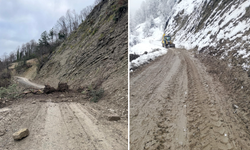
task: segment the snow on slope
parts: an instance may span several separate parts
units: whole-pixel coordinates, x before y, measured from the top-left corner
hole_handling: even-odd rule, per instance
[[[225,51],[221,57],[222,58],[227,57],[229,51],[237,49],[238,54],[245,58],[249,56],[250,54],[247,49],[250,49],[250,46],[244,44],[246,43],[250,43],[250,37],[249,33],[250,25],[250,19],[249,14],[245,14],[249,8],[250,4],[250,0],[239,0],[231,1],[221,0],[217,5],[217,1],[213,0],[183,0],[175,5],[173,11],[173,15],[170,20],[165,33],[174,34],[174,42],[176,45],[176,47],[180,47],[188,49],[196,48],[200,51],[201,49],[210,47]],[[205,14],[208,12],[209,8],[213,8],[209,14]],[[249,68],[248,65],[244,64],[243,68]],[[215,9],[212,5],[216,5]],[[208,15],[208,18],[204,15]]]
[[[136,40],[136,44],[134,46],[132,43],[132,47],[130,44],[129,53],[132,54],[137,54],[141,56],[134,60],[129,63],[130,69],[141,65],[147,63],[151,60],[153,60],[157,57],[158,57],[167,53],[167,49],[162,47],[161,43],[161,39],[163,32],[160,27],[161,22],[160,18],[155,18],[157,19],[154,19],[155,26],[153,28],[149,29],[150,36],[146,36],[145,38],[144,32],[143,29],[144,31],[147,22],[140,24],[136,27],[136,29],[133,34],[130,35],[130,42]]]

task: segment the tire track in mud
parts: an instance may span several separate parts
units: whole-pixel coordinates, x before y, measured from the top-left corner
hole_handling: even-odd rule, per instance
[[[188,81],[189,79],[188,86],[189,90],[188,97],[188,117],[189,141],[190,149],[213,149],[217,148],[222,150],[233,149],[233,145],[229,138],[229,129],[225,126],[228,126],[224,123],[223,116],[220,116],[221,112],[218,112],[218,108],[216,106],[219,100],[216,97],[216,93],[212,92],[211,86],[206,82],[204,78],[205,74],[201,74],[200,72],[194,64],[194,62],[185,54],[185,59],[187,63],[188,67]]]
[[[208,74],[205,67],[196,59],[191,56],[186,50],[176,49],[169,49],[167,54],[147,66],[143,67],[131,74],[130,87],[131,92],[130,101],[130,138],[131,142],[130,146],[131,150],[153,149],[188,150],[224,150],[249,149],[247,134],[244,130],[244,124],[238,121],[237,116],[232,108],[232,103],[228,100],[228,96],[222,85],[212,79]]]
[[[6,114],[4,123],[1,119],[0,126],[9,130],[4,136],[0,136],[0,149],[25,150],[23,149],[52,150],[114,150],[116,149],[127,150],[127,141],[123,133],[124,126],[118,122],[110,122],[106,120],[100,120],[91,114],[88,108],[96,111],[90,105],[86,106],[79,103],[61,103],[45,102],[33,104],[29,101],[24,103],[13,106],[9,109],[3,110]],[[16,142],[12,139],[12,133],[21,127],[27,127],[30,131],[30,135],[26,138],[20,141]],[[3,114],[0,108],[0,115]],[[122,130],[118,130],[122,127]]]
[[[160,120],[157,124],[159,128],[156,133],[155,135],[155,139],[160,140],[160,145],[156,148],[159,149],[186,149],[186,115],[185,94],[187,92],[182,92],[186,90],[187,90],[187,80],[184,75],[186,66],[183,66],[183,61],[182,61],[175,75],[172,76],[168,84],[164,90],[164,92],[168,96],[164,99],[168,101],[165,105],[163,111],[161,111],[159,115],[158,115],[161,121]],[[180,110],[180,112],[177,111]],[[171,117],[166,117],[169,116]]]
[[[151,65],[149,69],[143,70],[143,72],[134,78],[131,78],[131,112],[130,114],[131,118],[130,123],[131,121],[131,132],[130,136],[131,142],[131,149],[155,149],[178,148],[182,147],[185,141],[186,136],[184,132],[185,125],[178,125],[179,117],[185,123],[185,111],[182,111],[182,113],[176,113],[180,108],[184,106],[180,100],[184,96],[184,92],[180,92],[181,94],[176,95],[175,90],[183,91],[186,86],[179,86],[179,84],[185,84],[185,78],[180,78],[183,74],[184,69],[183,62],[179,59],[178,53],[170,51],[167,53],[170,55],[165,55],[161,60]],[[161,73],[158,73],[160,69]]]

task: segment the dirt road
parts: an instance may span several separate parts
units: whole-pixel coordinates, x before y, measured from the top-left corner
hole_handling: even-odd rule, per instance
[[[22,84],[22,86],[33,88],[38,89],[43,89],[44,87],[44,85],[40,85],[29,81],[28,79],[23,77],[15,76],[15,78],[14,76],[15,80],[21,84]]]
[[[23,98],[16,100],[15,103],[7,107],[0,109],[0,150],[127,150],[127,141],[128,137],[127,126],[127,117],[121,116],[121,120],[117,121],[108,121],[107,117],[110,113],[107,108],[97,103],[90,103],[88,100],[84,99],[84,95],[76,93],[56,93],[47,95],[46,94],[38,95],[28,95]],[[28,128],[30,132],[29,136],[20,141],[14,141],[12,137],[13,133],[21,128]]]
[[[179,49],[169,49],[167,54],[159,58],[155,61],[143,67],[131,74],[130,85],[130,144],[131,150],[137,150],[148,149],[153,150],[157,149],[184,150],[201,150],[220,149],[224,150],[233,149],[250,149],[250,142],[248,136],[248,131],[244,130],[245,124],[239,120],[236,114],[240,112],[240,108],[234,109],[228,100],[229,98],[222,85],[215,81],[208,74],[205,67],[195,58],[191,54],[185,50]]]

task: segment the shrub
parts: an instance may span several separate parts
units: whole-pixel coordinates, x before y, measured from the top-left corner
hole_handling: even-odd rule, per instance
[[[104,89],[103,88],[99,88],[101,89],[93,90],[90,91],[91,101],[96,103],[102,98],[104,91]]]
[[[116,24],[120,18],[121,18],[124,13],[126,13],[127,9],[127,6],[125,5],[120,7],[116,10],[115,15],[113,19]]]
[[[93,86],[91,85],[87,86],[89,87],[83,88],[79,88],[83,91],[80,93],[87,95],[90,99],[91,97],[90,101],[96,103],[101,99],[104,93],[104,89],[102,88],[93,88]]]
[[[8,87],[11,83],[11,76],[10,72],[6,71],[2,71],[4,72],[0,73],[0,87]]]
[[[137,54],[130,54],[130,58],[129,56],[130,59],[130,63],[133,59],[134,60],[139,57],[141,56]]]
[[[19,96],[19,90],[18,92],[16,84],[13,84],[7,87],[8,88],[0,87],[0,97],[3,98],[7,98],[12,99],[20,97]]]

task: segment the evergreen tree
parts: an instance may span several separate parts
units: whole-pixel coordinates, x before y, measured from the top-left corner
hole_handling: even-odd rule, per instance
[[[53,29],[53,27],[50,31],[49,35],[51,40],[52,40],[52,44],[53,43],[53,39],[55,34]]]
[[[41,35],[41,39],[39,39],[39,45],[42,46],[48,46],[49,44],[48,39],[49,41],[49,35],[48,37],[47,31],[44,31]]]
[[[20,59],[20,52],[18,47],[16,55],[17,58],[16,59],[18,62]]]

